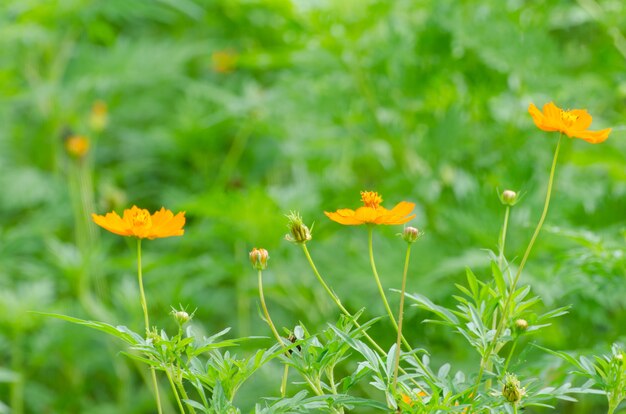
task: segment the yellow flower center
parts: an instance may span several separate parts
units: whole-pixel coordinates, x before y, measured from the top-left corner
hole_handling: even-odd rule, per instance
[[[152,225],[152,221],[151,216],[148,210],[144,209],[138,209],[134,211],[131,217],[131,221],[134,228],[150,228]]]
[[[574,115],[571,111],[561,110],[561,119],[565,124],[567,126],[571,126],[576,122],[579,117],[578,115]]]
[[[383,199],[382,198],[377,192],[367,191],[362,191],[361,194],[361,199],[365,206],[368,207],[375,209],[379,207],[380,203],[382,203]]]

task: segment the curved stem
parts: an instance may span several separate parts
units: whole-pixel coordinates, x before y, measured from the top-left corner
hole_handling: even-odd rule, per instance
[[[258,284],[260,300],[266,321],[270,327],[271,330],[276,339],[281,346],[285,347],[281,337],[275,327],[269,314],[265,301],[263,290],[262,275],[262,271],[258,269]]]
[[[260,300],[266,321],[270,327],[273,334],[280,345],[284,348],[286,347],[276,329],[274,323],[273,323],[266,305],[263,291],[262,274],[262,270],[258,270],[258,284]],[[283,375],[283,379],[281,383],[280,392],[283,398],[286,394],[286,385],[288,370],[288,365],[285,365],[285,370]]]
[[[376,267],[373,252],[373,229],[371,225],[368,225],[368,243],[369,255],[370,263],[375,280],[385,308],[391,321],[394,327],[398,332],[398,325],[392,311],[390,307],[380,280]]]
[[[554,180],[558,156],[562,139],[562,134],[560,134],[554,154],[550,172],[547,191],[543,210],[541,216],[529,243],[526,249],[517,271],[512,281],[509,291],[502,309],[502,315],[495,334],[493,338],[481,360],[481,364],[475,387],[476,391],[479,386],[485,367],[490,357],[491,353],[495,348],[507,322],[509,315],[511,305],[516,288],[521,275],[535,242],[546,218],[549,207]]]
[[[140,292],[140,300],[144,316],[146,335],[148,335],[150,328],[147,306],[143,284],[142,274],[141,245],[141,239],[137,237],[137,255],[138,277],[138,281]],[[152,365],[150,368],[157,406],[158,413],[161,414],[163,413],[161,404],[158,384],[155,369]]]
[[[352,314],[342,305],[340,300],[337,296],[327,284],[317,269],[305,243],[302,243],[301,245],[305,255],[316,277],[327,293],[328,293],[335,303],[344,314],[351,319],[357,328],[360,328],[361,326]],[[380,355],[386,355],[385,351],[382,348],[367,332],[363,331],[363,335],[376,350]],[[428,371],[419,358],[416,358],[417,363],[428,377],[434,381],[435,379]],[[425,393],[427,393],[423,386],[412,378],[411,377],[411,382],[413,382],[415,386]],[[398,369],[405,374],[407,373],[403,368]]]
[[[397,385],[397,381],[400,358],[400,351],[402,335],[403,318],[404,308],[404,302],[406,287],[406,282],[410,257],[411,247],[411,243],[408,243],[406,253],[401,289],[400,304],[398,322],[398,331],[396,344],[395,361],[395,365],[393,381],[393,389],[395,390]]]

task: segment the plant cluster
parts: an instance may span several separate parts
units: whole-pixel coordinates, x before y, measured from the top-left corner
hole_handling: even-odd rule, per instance
[[[277,396],[266,397],[256,404],[254,413],[359,412],[364,409],[403,413],[517,413],[532,407],[548,407],[556,399],[575,401],[573,395],[587,393],[605,394],[608,401],[608,414],[612,414],[626,397],[626,373],[623,362],[624,354],[619,345],[614,345],[611,356],[595,357],[595,363],[582,356],[577,359],[566,353],[543,349],[571,363],[578,369],[575,373],[588,379],[581,387],[565,382],[556,386],[528,374],[521,359],[528,337],[551,325],[553,319],[568,313],[567,306],[536,314],[535,305],[542,300],[522,283],[522,273],[549,211],[558,158],[564,135],[596,144],[608,139],[610,129],[590,132],[591,116],[584,110],[563,110],[549,102],[541,111],[531,104],[529,111],[538,129],[560,133],[549,174],[544,206],[534,232],[519,262],[508,260],[505,250],[511,212],[521,198],[517,192],[507,189],[500,194],[504,217],[498,240],[498,251],[489,251],[491,275],[481,278],[467,267],[465,284],[457,284],[456,307],[440,306],[420,293],[406,291],[412,247],[424,233],[409,225],[399,235],[406,248],[401,284],[398,310],[394,313],[376,265],[374,250],[374,231],[378,225],[403,225],[414,219],[414,203],[403,201],[390,209],[384,208],[382,196],[372,191],[361,191],[362,206],[356,209],[342,208],[324,215],[340,225],[363,226],[367,229],[369,265],[387,315],[363,321],[364,308],[356,311],[347,309],[315,264],[307,245],[313,240],[312,231],[297,212],[287,214],[289,233],[284,237],[301,249],[314,276],[341,313],[339,320],[319,332],[310,332],[301,320],[281,333],[274,323],[265,299],[263,273],[268,269],[270,256],[266,249],[253,248],[248,257],[257,274],[261,316],[273,334],[274,344],[247,356],[236,355],[228,349],[242,343],[264,340],[253,337],[224,339],[229,327],[209,336],[201,334],[188,324],[194,315],[182,308],[171,311],[179,329],[174,335],[151,325],[143,283],[142,240],[184,235],[185,212],[175,214],[164,208],[154,213],[134,206],[121,216],[113,212],[103,216],[93,215],[94,222],[112,233],[136,238],[139,299],[144,316],[145,330],[142,335],[126,327],[54,314],[48,315],[105,332],[129,344],[127,356],[149,367],[157,412],[163,413],[159,376],[164,376],[180,413],[239,413],[235,398],[242,385],[267,363],[282,364],[283,374]],[[472,370],[452,369],[453,362],[433,367],[428,350],[406,340],[404,322],[405,301],[432,314],[434,318],[424,321],[443,325],[464,339],[477,354],[479,362]],[[376,324],[385,325],[395,333],[396,342],[385,348],[372,334],[370,329]],[[362,396],[358,389],[365,386],[378,391],[381,397]]]

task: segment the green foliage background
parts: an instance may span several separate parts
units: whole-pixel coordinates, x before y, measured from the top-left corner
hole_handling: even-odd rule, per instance
[[[414,248],[408,291],[425,294],[437,303],[449,303],[466,265],[488,278],[486,249],[495,249],[503,212],[496,191],[511,187],[527,194],[512,214],[507,253],[510,260],[521,255],[540,212],[556,136],[536,130],[527,112],[528,104],[554,101],[563,108],[588,108],[594,117],[594,128],[614,127],[610,140],[596,147],[579,140],[565,140],[557,173],[556,192],[547,223],[523,277],[543,299],[546,308],[572,304],[571,312],[533,341],[560,350],[605,352],[624,336],[626,298],[623,213],[626,206],[626,181],[623,115],[626,98],[626,5],[618,0],[383,1],[227,0],[66,0],[62,1],[2,0],[0,8],[0,380],[0,401],[10,404],[9,385],[23,374],[26,413],[149,413],[153,402],[137,366],[118,354],[121,344],[80,328],[34,315],[29,310],[57,312],[127,325],[139,330],[143,320],[136,294],[134,243],[100,230],[81,245],[90,212],[81,211],[76,188],[93,178],[96,212],[119,211],[134,204],[154,210],[162,206],[187,212],[186,236],[144,243],[146,288],[153,324],[173,329],[169,306],[181,304],[196,312],[196,327],[212,333],[231,325],[236,335],[270,335],[258,314],[255,278],[246,254],[254,246],[268,248],[271,258],[265,290],[275,323],[291,328],[301,320],[312,330],[336,318],[339,313],[316,282],[299,250],[283,240],[287,211],[299,210],[307,223],[315,222],[311,253],[348,309],[366,307],[370,317],[384,314],[368,267],[365,229],[343,227],[329,221],[322,212],[358,205],[360,189],[381,191],[388,206],[405,199],[417,203],[415,225],[427,233]],[[427,315],[412,309],[407,312],[408,340],[429,350],[436,364],[449,360],[455,369],[475,369],[477,358],[454,333],[421,322]],[[386,287],[399,287],[404,245],[395,235],[400,228],[380,228],[375,235],[378,265]],[[269,365],[242,396],[240,406],[249,408],[262,397],[278,394],[279,367]],[[527,362],[547,384],[564,382],[568,369],[553,358],[529,348]],[[81,167],[65,153],[62,136],[68,129],[91,138],[91,152]],[[108,104],[108,126],[100,133],[89,129],[89,113],[96,99]],[[586,396],[577,404],[559,405],[559,412],[586,413],[604,410],[603,398]],[[388,347],[393,342],[392,327],[383,321],[373,330]],[[231,71],[220,71],[215,62],[225,53],[234,59]],[[89,288],[80,287],[88,274]]]

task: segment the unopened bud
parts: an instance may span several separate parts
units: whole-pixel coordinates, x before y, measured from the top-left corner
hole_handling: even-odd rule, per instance
[[[179,310],[181,311],[173,311],[172,313],[175,319],[180,326],[181,326],[188,322],[191,318],[189,314],[185,311]]]
[[[500,197],[502,204],[509,206],[514,206],[517,202],[518,194],[514,191],[510,190],[507,190],[503,191]]]
[[[290,233],[285,236],[285,239],[291,242],[304,244],[305,243],[312,239],[311,231],[309,229],[303,222],[298,212],[291,212],[287,217],[289,221],[287,225]]]
[[[503,389],[502,394],[507,401],[514,404],[520,401],[525,394],[525,389],[521,387],[520,382],[514,374],[507,373],[505,376]]]
[[[269,258],[268,250],[262,249],[253,248],[253,249],[249,254],[250,260],[253,267],[258,270],[265,270],[267,267],[267,262]]]
[[[417,228],[413,227],[406,227],[403,232],[402,235],[403,240],[407,242],[408,243],[412,243],[416,241],[422,234]]]
[[[623,354],[621,353],[619,353],[614,355],[614,359],[617,365],[619,366],[623,365]]]
[[[83,158],[87,153],[89,149],[90,144],[88,138],[80,135],[72,135],[67,137],[65,141],[65,148],[68,154],[73,157],[79,159]]]
[[[528,328],[528,322],[524,319],[518,319],[514,321],[515,329],[520,332],[526,331]]]

